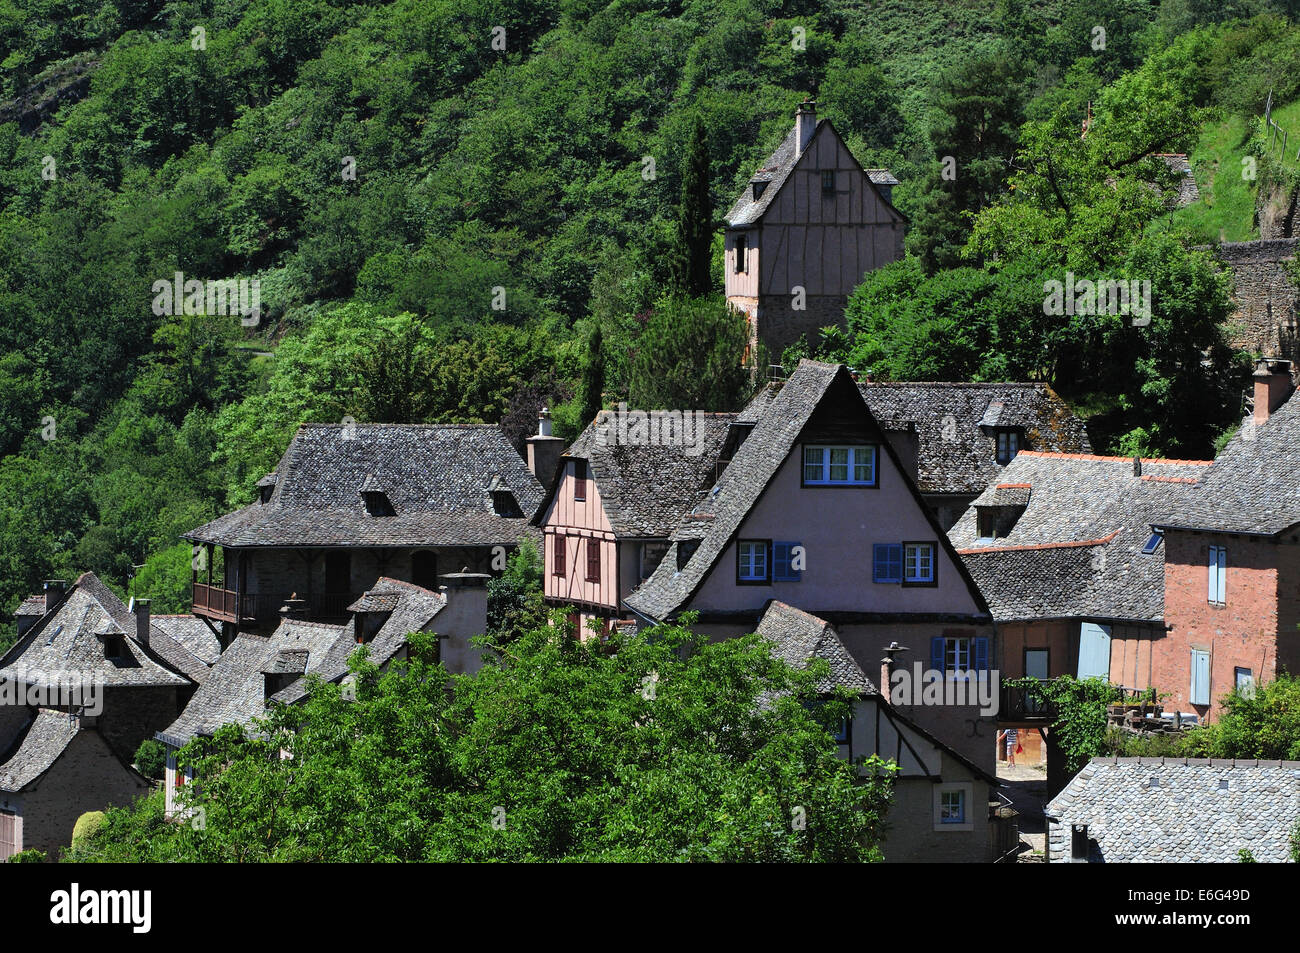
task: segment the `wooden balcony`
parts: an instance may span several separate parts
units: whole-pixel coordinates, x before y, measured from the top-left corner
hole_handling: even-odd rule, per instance
[[[1052,705],[1036,700],[1025,688],[1005,685],[1001,687],[1000,708],[997,716],[999,724],[1014,723],[1029,725],[1044,725],[1056,719],[1056,713]]]
[[[242,593],[196,582],[193,586],[192,613],[215,620],[237,624],[256,622],[264,624],[277,621],[280,609],[292,593]],[[348,616],[347,607],[360,597],[360,593],[326,593],[306,597],[308,619],[341,620]]]
[[[192,610],[194,614],[225,622],[237,623],[254,615],[254,607],[253,596],[241,595],[235,591],[196,582],[193,586]]]

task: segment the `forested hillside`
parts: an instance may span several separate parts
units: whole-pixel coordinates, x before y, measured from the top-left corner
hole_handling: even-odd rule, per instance
[[[722,323],[717,262],[711,296],[675,302],[686,168],[707,155],[707,192],[715,219],[789,128],[795,104],[812,95],[864,165],[892,168],[914,258],[873,275],[851,307],[849,331],[806,346],[883,376],[1048,378],[1102,421],[1100,447],[1207,454],[1235,413],[1243,366],[1214,336],[1227,308],[1224,284],[1172,227],[1148,153],[1192,150],[1204,122],[1234,120],[1249,141],[1269,87],[1280,104],[1296,97],[1300,44],[1288,2],[1180,0],[831,0],[823,3],[768,0],[400,0],[396,2],[0,0],[0,610],[9,611],[44,578],[93,570],[117,587],[155,598],[155,612],[183,609],[190,556],[176,536],[250,497],[302,420],[502,421],[515,440],[530,431],[542,403],[555,407],[562,434],[575,434],[594,399],[658,393],[642,380],[673,347],[668,320]],[[1064,268],[1152,276],[1170,289],[1148,336],[1042,320],[1042,281]],[[155,282],[256,278],[262,303],[256,320],[157,308]],[[944,156],[956,157],[956,180],[941,175]],[[1078,137],[1092,102],[1095,126]]]

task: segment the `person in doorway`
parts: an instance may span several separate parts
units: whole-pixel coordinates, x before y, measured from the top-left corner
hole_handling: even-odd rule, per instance
[[[1006,748],[1006,753],[1007,761],[1009,766],[1015,766],[1015,757],[1018,744],[1018,731],[1014,728],[1008,728],[999,736],[999,741],[1004,741]]]

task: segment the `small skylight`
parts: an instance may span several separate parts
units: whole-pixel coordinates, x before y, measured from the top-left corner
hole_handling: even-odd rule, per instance
[[[1163,538],[1161,533],[1153,533],[1149,538],[1143,547],[1142,553],[1148,555],[1154,554],[1159,547]]]

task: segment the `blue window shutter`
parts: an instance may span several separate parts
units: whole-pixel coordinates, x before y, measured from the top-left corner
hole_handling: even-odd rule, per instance
[[[973,640],[974,646],[974,669],[977,671],[989,671],[989,660],[988,656],[989,642],[988,637],[978,637]]]
[[[799,542],[773,542],[773,579],[787,581],[801,581],[801,570],[796,570],[792,568],[793,558],[793,548],[799,545]]]
[[[873,581],[879,583],[900,583],[902,579],[902,544],[873,544]]]
[[[931,669],[940,672],[945,671],[945,638],[941,636],[934,636],[931,640]]]

